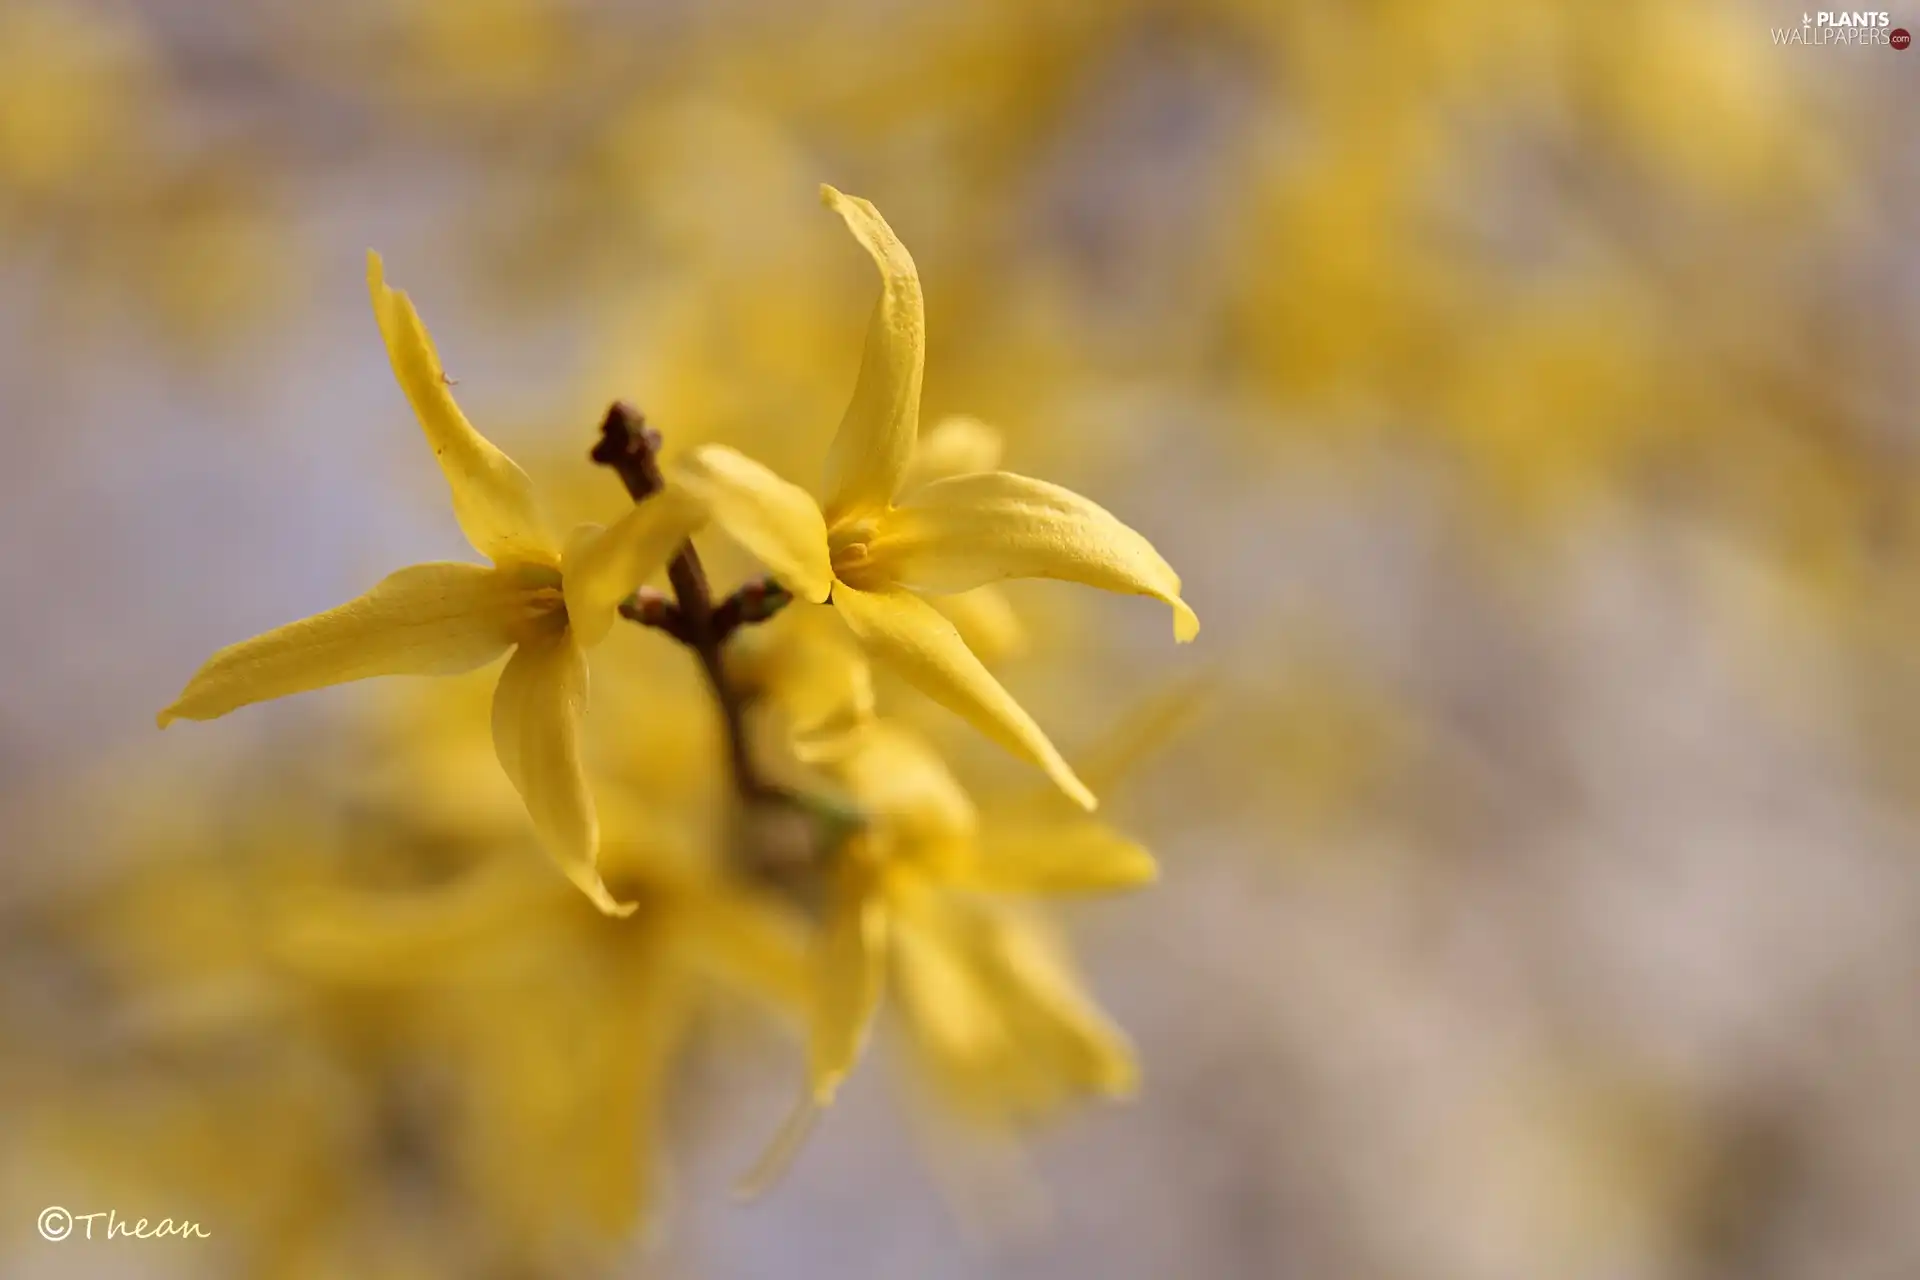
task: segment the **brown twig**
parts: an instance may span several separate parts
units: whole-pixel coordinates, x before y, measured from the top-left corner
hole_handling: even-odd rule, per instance
[[[667,569],[675,600],[669,606],[664,597],[637,595],[622,614],[670,633],[695,653],[722,714],[731,769],[743,800],[750,803],[767,797],[772,790],[758,778],[746,740],[743,700],[725,677],[722,647],[730,631],[740,624],[749,608],[743,604],[727,614],[732,598],[716,610],[698,552],[689,542],[682,545]],[[602,437],[590,454],[592,461],[616,471],[635,503],[643,501],[666,487],[657,456],[662,441],[659,433],[646,425],[643,416],[630,406],[617,400],[609,409],[601,427]]]

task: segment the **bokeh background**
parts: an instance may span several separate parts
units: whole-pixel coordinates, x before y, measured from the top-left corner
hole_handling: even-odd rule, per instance
[[[1803,15],[1771,1],[1044,0],[752,2],[0,0],[0,1269],[18,1276],[1243,1276],[1462,1279],[1909,1277],[1920,1273],[1920,864],[1912,806],[1920,754],[1920,465],[1907,362],[1920,340],[1920,152],[1912,142],[1920,52],[1776,43]],[[1133,1102],[986,1119],[930,1101],[886,1035],[782,1185],[748,1208],[726,1191],[781,1116],[801,1068],[792,1029],[742,998],[666,980],[670,929],[609,936],[537,858],[486,752],[485,687],[395,680],[155,733],[153,715],[213,648],[352,596],[398,565],[467,555],[368,316],[361,255],[376,246],[431,325],[469,414],[581,519],[618,511],[619,486],[583,460],[607,401],[632,399],[676,446],[726,439],[809,484],[856,369],[873,276],[815,194],[821,180],[875,200],[915,253],[929,298],[927,417],[973,413],[1006,433],[1009,466],[1086,491],[1146,532],[1181,572],[1206,631],[1175,653],[1162,609],[1039,583],[1013,592],[1031,634],[1004,674],[1071,756],[1141,738],[1106,810],[1161,857],[1153,890],[1065,914],[1092,987],[1137,1043],[1145,1084]],[[637,632],[595,653],[596,680],[632,686],[609,716],[650,745],[623,759],[653,826],[696,849],[722,798],[712,718],[684,656]],[[44,1243],[32,1223],[41,1205],[193,1217],[210,1241]],[[1030,782],[933,713],[924,718],[983,792]]]

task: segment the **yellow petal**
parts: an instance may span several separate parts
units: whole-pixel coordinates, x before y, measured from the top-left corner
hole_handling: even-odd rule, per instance
[[[705,519],[705,506],[683,488],[671,487],[642,501],[610,527],[581,526],[570,536],[563,560],[563,584],[569,624],[580,643],[588,648],[601,642],[618,616],[618,605],[649,577],[660,571]]]
[[[803,761],[826,759],[838,753],[846,741],[873,718],[875,702],[871,671],[864,653],[827,609],[794,605],[772,623],[739,631],[728,643],[725,654],[728,675],[754,704],[775,713],[779,741]]]
[[[891,581],[928,591],[961,591],[1006,578],[1055,578],[1116,592],[1141,594],[1164,600],[1173,607],[1176,639],[1189,642],[1199,630],[1198,619],[1180,597],[1180,578],[1146,539],[1090,500],[1059,486],[1006,472],[989,472],[946,479],[923,487],[883,518],[867,550],[865,572],[872,581]]]
[[[811,993],[806,936],[789,909],[771,899],[730,885],[687,891],[674,897],[666,922],[675,943],[698,965],[729,985],[785,1012],[803,1013]]]
[[[815,1104],[826,1107],[860,1054],[881,995],[888,921],[875,870],[849,847],[835,873],[824,933],[820,942],[816,1016],[810,1048],[810,1086]]]
[[[674,479],[703,503],[713,521],[761,563],[795,595],[814,604],[826,601],[832,582],[826,527],[818,505],[805,490],[784,480],[759,463],[725,446],[706,444],[681,461],[674,469]]]
[[[750,1168],[734,1184],[733,1193],[737,1200],[752,1201],[762,1196],[786,1176],[817,1125],[823,1109],[810,1092],[805,1092],[798,1100],[765,1149]]]
[[[221,650],[206,662],[174,703],[158,715],[162,729],[175,719],[209,720],[249,704],[370,677],[401,674],[442,675],[472,670],[500,656],[512,643],[511,623],[521,596],[507,576],[497,569],[462,563],[435,563],[408,567],[389,576],[368,593],[335,609],[292,623]]]
[[[473,428],[455,401],[431,339],[407,295],[386,285],[380,255],[368,252],[368,281],[372,302],[398,382],[408,398],[449,483],[456,518],[473,547],[499,564],[515,561],[555,563],[557,551],[539,511],[530,480],[519,466]]]
[[[1028,633],[1005,594],[995,586],[989,585],[958,593],[931,597],[929,602],[954,625],[970,649],[990,666],[1018,656],[1027,649]]]
[[[832,603],[864,646],[930,697],[960,715],[1017,756],[1039,765],[1068,796],[1088,810],[1097,803],[1034,721],[970,651],[950,623],[922,599],[904,591],[864,592],[840,584],[834,588]]]
[[[977,825],[975,806],[941,757],[925,739],[896,723],[875,719],[844,741],[842,753],[828,764],[833,778],[847,789],[878,833],[895,842],[893,849],[927,852],[969,844]]]
[[[1043,929],[1016,916],[1006,916],[996,934],[1005,981],[1017,988],[1063,1042],[1061,1047],[1069,1061],[1065,1064],[1084,1086],[1110,1097],[1125,1097],[1137,1091],[1139,1071],[1132,1047],[1125,1035],[1102,1012],[1087,993],[1065,952]]]
[[[995,470],[999,467],[1003,450],[1003,438],[998,430],[975,418],[953,414],[919,435],[902,488],[905,492],[928,483],[961,475]]]
[[[1113,891],[1143,886],[1158,878],[1155,860],[1146,849],[1098,822],[1071,819],[1051,822],[1025,822],[991,826],[978,839],[975,855],[950,871],[954,881],[983,892],[1025,896],[1082,894]]]
[[[856,387],[827,457],[825,511],[830,524],[861,513],[883,511],[899,489],[915,445],[925,349],[924,305],[916,267],[906,248],[871,203],[822,186],[823,202],[838,213],[878,266],[883,286],[871,316]]]
[[[980,967],[955,945],[955,932],[943,917],[949,908],[944,895],[918,894],[905,896],[897,908],[889,938],[891,966],[901,1006],[913,1031],[925,1041],[928,1051],[973,1067],[1019,1049],[1010,1043],[1007,1020],[991,986],[981,981]]]
[[[503,671],[494,697],[492,723],[495,748],[505,772],[521,796],[544,847],[567,875],[605,914],[630,915],[636,904],[616,903],[598,874],[599,824],[582,761],[580,727],[588,693],[588,671],[583,651],[568,630],[523,641]]]

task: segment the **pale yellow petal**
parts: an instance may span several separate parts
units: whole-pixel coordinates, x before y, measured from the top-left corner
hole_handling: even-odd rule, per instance
[[[955,882],[982,892],[1024,896],[1071,895],[1133,889],[1157,879],[1157,865],[1148,850],[1100,823],[1082,819],[1065,819],[1057,821],[1029,821],[988,825],[976,843],[974,856],[949,870]]]
[[[827,457],[825,511],[830,524],[866,512],[883,511],[902,484],[915,445],[925,350],[924,304],[916,267],[906,248],[871,203],[823,186],[823,201],[839,215],[879,267],[882,289],[871,315],[857,384]]]
[[[375,676],[454,674],[479,667],[502,654],[514,640],[511,629],[520,594],[502,571],[464,563],[435,563],[408,567],[389,576],[368,593],[335,609],[294,622],[222,650],[207,661],[172,705],[158,715],[162,729],[175,719],[210,720],[249,704]]]
[[[563,584],[569,624],[580,643],[588,648],[600,643],[618,617],[618,607],[644,580],[661,570],[705,519],[705,505],[677,485],[641,501],[611,527],[580,526],[569,538],[563,562]]]
[[[524,641],[503,670],[494,698],[492,724],[495,747],[505,772],[521,796],[543,845],[569,878],[607,915],[629,915],[636,905],[616,903],[598,874],[599,824],[581,756],[580,728],[588,694],[588,672],[584,653],[568,631]]]
[[[875,870],[849,849],[835,872],[818,959],[816,1015],[810,1047],[810,1086],[815,1104],[827,1106],[861,1052],[882,992],[888,921]]]
[[[894,848],[926,851],[968,845],[977,826],[975,805],[932,745],[904,726],[876,719],[845,739],[840,754],[826,764],[833,778],[845,788],[868,818],[876,834],[894,842]]]
[[[738,631],[726,646],[727,673],[754,705],[774,714],[779,741],[802,761],[828,758],[874,716],[875,701],[871,672],[866,656],[828,609],[794,605],[771,623]]]
[[[695,963],[734,988],[780,1010],[803,1015],[811,992],[807,936],[790,910],[773,899],[728,885],[685,892],[674,897],[667,921],[677,946]]]
[[[943,919],[945,898],[930,894],[904,895],[895,912],[889,937],[891,968],[901,1006],[914,1032],[925,1041],[927,1050],[973,1068],[1017,1049],[1007,1041],[1009,1030],[1003,1007],[988,984],[981,982],[980,967],[956,947],[954,932]]]
[[[989,585],[958,593],[932,596],[929,602],[953,624],[971,650],[990,666],[1018,657],[1028,646],[1028,633],[1006,596],[998,587]]]
[[[1005,918],[996,937],[1008,980],[1018,988],[1060,1036],[1068,1067],[1086,1087],[1110,1097],[1126,1097],[1137,1091],[1139,1072],[1133,1049],[1126,1035],[1102,1012],[1085,989],[1064,950],[1043,929],[1014,917]]]
[[[743,1202],[755,1200],[769,1191],[786,1176],[809,1139],[824,1111],[810,1091],[803,1093],[755,1162],[735,1183],[732,1190],[735,1198]]]
[[[380,255],[368,253],[368,281],[371,298],[397,380],[409,400],[449,483],[456,518],[473,547],[499,564],[514,561],[555,563],[558,551],[540,513],[531,483],[525,472],[472,426],[457,404],[430,337],[407,295],[386,285]]]
[[[961,475],[995,470],[999,467],[1003,452],[1003,437],[998,430],[971,416],[953,415],[945,418],[921,434],[915,446],[902,488],[904,492],[928,483]]]
[[[1202,670],[1185,674],[1142,696],[1102,733],[1090,750],[1076,755],[1080,774],[1092,785],[1104,790],[1119,785],[1127,775],[1138,772],[1141,763],[1191,731],[1202,716],[1215,710],[1214,703],[1221,694],[1221,685],[1212,672]]]
[[[812,603],[825,602],[833,583],[826,528],[819,506],[805,490],[777,476],[763,465],[725,446],[707,444],[680,461],[674,469],[674,479],[704,504],[711,519],[797,596]]]
[[[1200,629],[1197,618],[1180,597],[1180,578],[1145,538],[1091,501],[1058,485],[1006,472],[987,472],[939,481],[919,489],[883,519],[868,547],[863,571],[868,582],[890,581],[926,591],[963,591],[1007,578],[1053,578],[1116,592],[1147,595],[1167,602],[1173,608],[1176,639],[1186,642]]]
[[[926,694],[964,718],[1019,757],[1039,765],[1067,795],[1089,810],[1097,803],[1038,726],[966,646],[952,625],[925,601],[906,591],[864,592],[841,584],[835,586],[832,603],[864,646]]]

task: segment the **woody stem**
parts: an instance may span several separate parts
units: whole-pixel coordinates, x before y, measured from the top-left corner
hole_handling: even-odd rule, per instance
[[[717,611],[699,554],[690,541],[683,544],[667,568],[676,606],[671,624],[662,626],[694,652],[721,711],[730,766],[742,799],[750,802],[765,797],[770,789],[758,778],[746,741],[743,700],[725,677],[722,646],[737,616],[721,616],[727,605]],[[612,403],[601,426],[602,437],[590,454],[592,461],[616,471],[634,501],[639,503],[666,487],[659,463],[660,433],[646,425],[642,414],[622,401]]]

